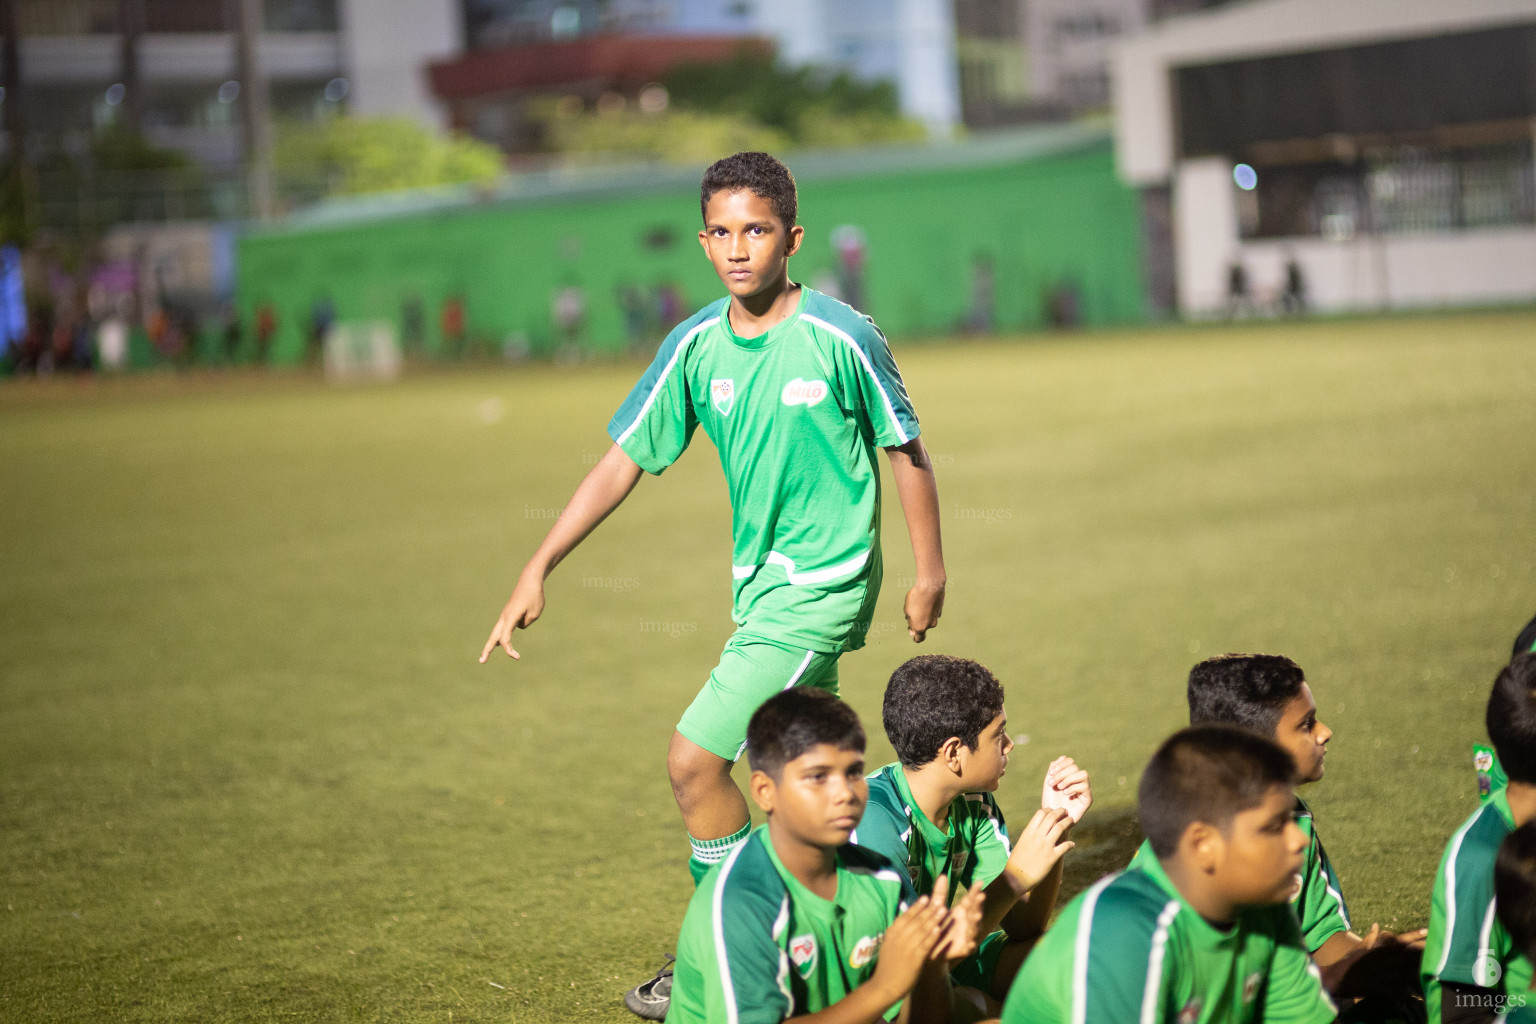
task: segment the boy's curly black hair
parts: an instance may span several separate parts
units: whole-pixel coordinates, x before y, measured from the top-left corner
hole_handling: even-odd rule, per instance
[[[717,161],[706,170],[701,183],[701,217],[706,214],[708,201],[718,192],[750,191],[767,202],[786,230],[795,225],[798,213],[796,184],[792,173],[781,161],[764,152],[744,151]]]

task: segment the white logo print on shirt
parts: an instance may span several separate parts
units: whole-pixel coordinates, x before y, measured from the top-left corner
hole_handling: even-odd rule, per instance
[[[788,407],[803,404],[809,407],[814,406],[827,397],[829,390],[827,383],[821,380],[806,381],[800,378],[795,378],[785,385],[781,397],[782,403]]]

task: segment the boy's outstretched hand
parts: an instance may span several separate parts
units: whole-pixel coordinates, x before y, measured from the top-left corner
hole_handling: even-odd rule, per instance
[[[1072,758],[1063,755],[1051,763],[1044,781],[1041,803],[1043,809],[1063,809],[1069,816],[1072,824],[1078,823],[1092,804],[1092,795],[1088,772],[1077,766]]]
[[[1005,869],[1017,892],[1032,890],[1048,875],[1056,864],[1076,844],[1063,838],[1073,822],[1067,811],[1061,808],[1040,808],[1020,834],[1008,858]]]
[[[479,662],[484,664],[493,650],[500,644],[513,659],[520,659],[520,655],[512,645],[512,632],[518,628],[528,629],[541,615],[545,604],[542,575],[535,573],[531,574],[525,570],[519,579],[509,600],[502,611],[479,657]]]

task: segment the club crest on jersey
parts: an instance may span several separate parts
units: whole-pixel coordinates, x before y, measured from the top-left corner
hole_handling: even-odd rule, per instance
[[[710,389],[712,403],[721,415],[728,415],[733,407],[735,394],[734,383],[733,379],[712,379]]]
[[[1177,1017],[1178,1024],[1196,1024],[1199,1018],[1203,1003],[1199,997],[1194,997],[1182,1008]]]
[[[883,932],[874,936],[866,936],[858,940],[851,953],[849,959],[850,966],[857,969],[867,966],[874,958],[883,939]]]
[[[804,405],[808,407],[815,406],[828,396],[829,390],[827,383],[822,380],[807,380],[796,378],[786,384],[781,395],[782,404],[789,406]]]
[[[1243,989],[1243,1001],[1245,1004],[1253,1001],[1257,994],[1262,980],[1262,972],[1254,972],[1245,979]]]
[[[789,949],[791,958],[802,978],[808,978],[813,968],[816,959],[817,949],[814,936],[808,934],[792,938]]]

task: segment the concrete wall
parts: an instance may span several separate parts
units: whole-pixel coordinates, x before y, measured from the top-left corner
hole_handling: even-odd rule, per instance
[[[408,116],[440,129],[447,127],[447,110],[434,99],[425,76],[428,62],[452,56],[461,50],[464,37],[458,0],[341,0],[342,47],[349,85],[349,106],[352,112],[363,116],[384,115]]]
[[[1311,307],[1322,312],[1371,311],[1536,301],[1536,228],[1504,228],[1450,234],[1361,237],[1341,242],[1312,238],[1244,242],[1240,248],[1253,293],[1261,304],[1280,289],[1287,257],[1293,255],[1302,267]]]

